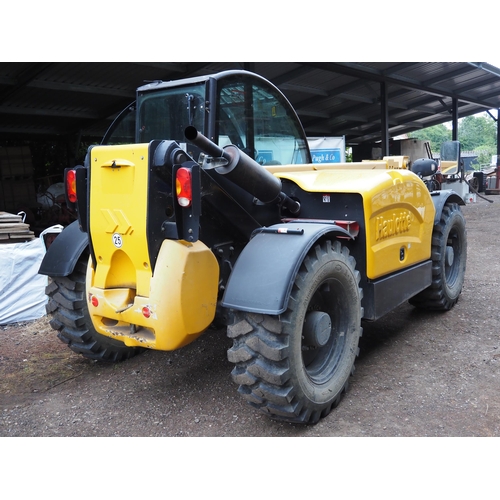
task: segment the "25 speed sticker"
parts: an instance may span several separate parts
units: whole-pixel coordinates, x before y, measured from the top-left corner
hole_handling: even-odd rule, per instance
[[[114,233],[112,236],[112,240],[115,247],[117,248],[121,248],[123,244],[123,241],[121,235],[118,233]]]

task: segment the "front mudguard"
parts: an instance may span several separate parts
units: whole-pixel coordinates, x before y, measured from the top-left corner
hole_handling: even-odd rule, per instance
[[[70,275],[73,271],[78,260],[89,245],[88,234],[80,230],[78,221],[75,221],[64,229],[55,239],[50,246],[43,259],[38,273],[52,277],[62,277]]]
[[[434,225],[440,221],[441,215],[445,204],[449,202],[456,203],[459,205],[465,205],[465,203],[461,196],[452,190],[440,190],[438,191],[434,191],[430,193],[435,208]]]
[[[231,309],[273,315],[277,315],[286,311],[292,287],[300,267],[305,257],[316,241],[327,234],[333,238],[340,237],[352,239],[352,235],[347,231],[338,225],[325,223],[287,223],[275,225],[255,231],[256,233],[240,254],[228,281],[222,302],[222,306]]]

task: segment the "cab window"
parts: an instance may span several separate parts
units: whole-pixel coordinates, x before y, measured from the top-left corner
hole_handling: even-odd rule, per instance
[[[189,86],[168,88],[164,90],[143,95],[140,101],[138,131],[138,142],[145,143],[154,140],[168,140],[185,143],[184,131],[188,125],[195,126],[198,130],[203,131],[205,107],[205,86],[200,84]]]
[[[135,143],[136,116],[135,111],[136,109],[135,102],[123,110],[113,122],[104,136],[101,142],[104,145],[114,145]]]
[[[222,147],[228,144],[234,144],[262,165],[307,163],[308,159],[306,143],[295,115],[281,95],[272,88],[238,75],[236,79],[222,80],[218,95],[218,116],[216,126],[218,134],[218,144]]]

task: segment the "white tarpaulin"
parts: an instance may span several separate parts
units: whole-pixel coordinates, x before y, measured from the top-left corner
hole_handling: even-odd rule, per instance
[[[47,301],[45,290],[47,283],[47,276],[38,275],[38,271],[45,252],[45,246],[42,239],[36,238],[31,241],[13,244],[4,244],[0,246],[0,324],[6,324],[36,319],[42,317],[45,313],[45,305]]]
[[[313,163],[345,163],[345,137],[309,137],[307,138],[312,158]]]
[[[39,275],[38,271],[42,260],[46,252],[43,235],[46,232],[60,232],[61,226],[56,226],[47,230],[39,237],[27,242],[0,245],[0,324],[7,324],[38,319],[46,314],[45,307],[47,300],[45,289],[48,283],[47,276]]]

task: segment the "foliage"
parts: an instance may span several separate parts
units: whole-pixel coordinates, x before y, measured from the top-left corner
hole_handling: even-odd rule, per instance
[[[458,131],[458,140],[461,142],[461,151],[475,151],[480,152],[480,158],[476,159],[477,165],[485,164],[489,164],[491,160],[491,155],[496,154],[497,128],[497,124],[494,119],[484,112],[483,114],[465,117],[459,120]],[[438,154],[442,143],[452,139],[452,131],[449,125],[440,124],[435,126],[429,127],[409,134],[410,138],[429,141],[433,152]]]
[[[451,129],[442,124],[437,125],[416,131],[409,134],[409,137],[420,140],[429,141],[431,149],[434,153],[439,153],[442,142],[448,141],[452,139],[452,133]]]
[[[348,162],[352,162],[353,160],[352,147],[346,147],[345,150],[345,161]]]
[[[464,117],[459,123],[458,134],[458,138],[461,143],[462,150],[467,151],[473,151],[483,146],[488,146],[495,149],[497,136],[496,127],[496,123],[491,117],[482,115]]]
[[[478,153],[478,157],[470,164],[474,169],[479,170],[483,166],[490,166],[491,162],[492,155],[496,155],[496,145],[491,146],[480,146],[474,149],[474,153]]]

